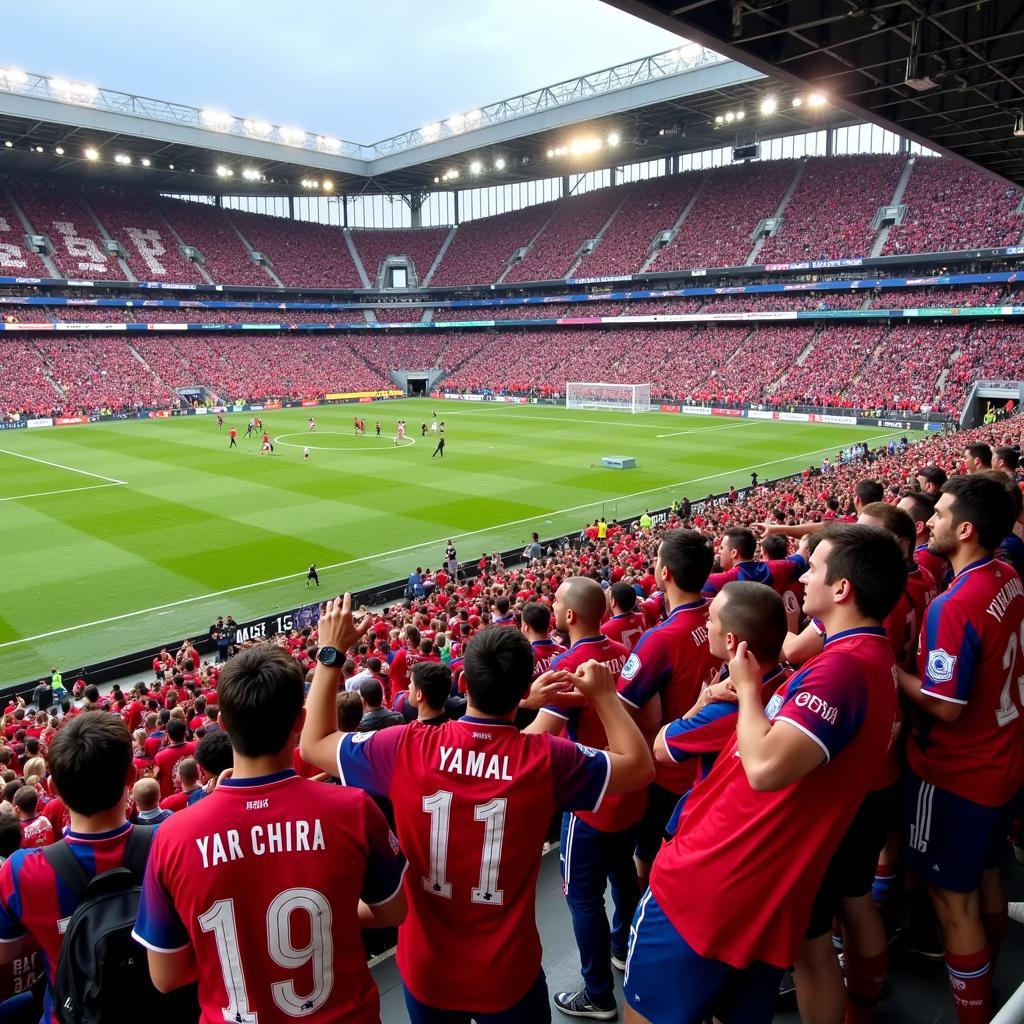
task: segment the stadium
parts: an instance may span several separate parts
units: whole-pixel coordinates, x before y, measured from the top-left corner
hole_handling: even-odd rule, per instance
[[[1024,21],[1008,4],[704,3],[594,2],[676,34],[673,48],[515,95],[477,106],[369,144],[282,123],[0,65],[0,679],[6,706],[0,761],[0,1022],[126,1020],[124,1004],[153,1006],[157,1021],[625,1021],[1024,1022],[1024,533],[1021,407],[1024,391]],[[84,883],[124,866],[109,884],[122,919]],[[112,946],[94,939],[105,913]]]

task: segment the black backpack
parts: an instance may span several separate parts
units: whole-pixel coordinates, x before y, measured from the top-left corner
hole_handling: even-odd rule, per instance
[[[136,921],[146,863],[155,827],[135,825],[127,843],[123,865],[90,878],[64,840],[44,848],[43,852],[53,871],[80,902],[65,930],[53,993],[55,1013],[62,1024],[106,1024],[137,1019],[142,1012],[150,1024],[178,1024],[199,1019],[195,985],[163,996],[154,987],[149,974],[146,951],[130,936]]]

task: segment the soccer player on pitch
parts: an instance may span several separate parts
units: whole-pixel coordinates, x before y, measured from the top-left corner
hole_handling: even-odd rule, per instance
[[[318,664],[308,698],[301,747],[302,758],[341,778],[343,783],[392,799],[399,836],[411,861],[407,892],[412,911],[399,932],[397,960],[412,1024],[466,1024],[499,1015],[504,1024],[543,1024],[551,1020],[534,907],[540,852],[552,814],[559,809],[598,810],[605,796],[643,787],[654,771],[646,742],[615,695],[615,676],[595,661],[581,665],[576,674],[547,673],[530,685],[535,661],[528,641],[516,629],[500,628],[481,631],[468,643],[463,661],[469,704],[465,718],[435,726],[412,724],[367,735],[338,733],[336,703],[339,670]],[[523,735],[514,728],[514,719],[522,699],[534,707],[552,704],[568,685],[591,699],[608,737],[608,750],[596,751],[556,737]],[[359,640],[371,625],[369,615],[358,626],[352,622],[350,595],[330,602],[319,622],[320,642],[344,649]]]
[[[313,581],[319,589],[320,583],[319,578],[315,563],[310,565],[307,575],[306,584],[307,589],[310,585]]]
[[[900,692],[914,705],[915,721],[907,747],[909,771],[904,796],[908,867],[926,882],[943,934],[950,985],[960,1024],[987,1023],[991,1014],[991,964],[1007,928],[1007,908],[999,871],[1012,802],[1024,779],[1024,740],[1021,715],[1024,697],[1024,586],[1013,568],[992,555],[1011,526],[1014,510],[1004,485],[984,476],[959,476],[943,484],[930,522],[930,552],[948,558],[955,575],[947,590],[929,604],[918,648],[918,676],[900,672]]]
[[[829,638],[822,652],[782,685],[765,708],[762,665],[743,641],[729,663],[729,677],[739,702],[735,734],[709,773],[690,793],[678,834],[660,852],[635,918],[624,986],[628,1022],[697,1024],[713,1012],[723,1021],[766,1024],[772,1020],[781,973],[794,962],[825,867],[872,785],[880,763],[895,740],[897,705],[894,661],[881,622],[898,600],[904,581],[903,555],[892,537],[876,527],[832,524],[823,531],[804,577],[806,613],[822,620]]]
[[[406,863],[381,812],[364,792],[304,780],[292,769],[295,740],[303,722],[304,673],[296,661],[276,645],[262,644],[241,652],[224,667],[218,687],[219,714],[233,748],[233,773],[208,796],[162,824],[154,840],[133,937],[147,948],[151,976],[157,988],[166,992],[197,978],[204,1020],[250,1021],[300,1018],[313,1024],[379,1024],[379,996],[366,964],[361,930],[397,925],[406,913],[402,884]],[[341,661],[345,654],[322,646],[318,657]]]

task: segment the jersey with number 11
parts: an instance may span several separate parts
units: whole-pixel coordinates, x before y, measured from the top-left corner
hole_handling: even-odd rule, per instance
[[[436,1009],[474,1013],[497,1013],[517,1003],[536,982],[542,960],[535,920],[535,892],[542,845],[556,810],[597,810],[611,774],[608,755],[549,735],[523,735],[508,721],[467,717],[438,726],[411,725],[373,733],[349,734],[339,744],[339,776],[346,785],[357,786],[392,800],[399,840],[410,864],[405,886],[410,910],[399,931],[397,960],[403,982],[418,1001]]]

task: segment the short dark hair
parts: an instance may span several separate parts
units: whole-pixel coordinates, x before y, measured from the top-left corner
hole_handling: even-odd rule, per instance
[[[637,595],[635,590],[630,584],[620,581],[613,584],[610,590],[611,597],[617,606],[622,609],[623,613],[631,613],[635,607],[637,599]]]
[[[534,667],[533,649],[525,636],[518,631],[509,629],[489,629],[480,632],[470,640],[466,647],[464,658],[464,679],[471,703],[477,710],[490,715],[505,715],[514,710],[531,686]]]
[[[28,785],[24,785],[14,793],[13,805],[30,816],[37,810],[39,795],[37,791],[33,786]]]
[[[720,593],[727,599],[719,612],[723,628],[747,643],[752,654],[762,663],[777,662],[781,655],[782,646],[788,631],[785,605],[781,596],[765,584],[749,581],[735,581],[725,584]]]
[[[744,560],[753,560],[756,550],[756,538],[752,530],[745,527],[730,527],[726,532],[723,539],[730,547],[735,548]]]
[[[912,554],[916,540],[916,528],[914,520],[907,511],[885,502],[872,502],[862,508],[861,513],[877,520],[880,525],[894,535],[898,541],[904,542],[908,549],[908,555]]]
[[[936,501],[933,495],[920,491],[910,491],[902,497],[909,500],[913,506],[908,511],[916,523],[926,523],[934,513]]]
[[[684,591],[694,593],[701,591],[710,574],[714,558],[712,545],[704,535],[694,530],[677,529],[666,531],[663,536],[658,554],[663,565],[668,568],[676,585]]]
[[[893,534],[880,527],[857,524],[844,524],[832,523],[819,532],[821,543],[828,541],[831,549],[828,556],[826,583],[832,584],[842,579],[848,580],[852,586],[856,607],[865,617],[881,622],[890,614],[905,589],[907,572],[906,559]]]
[[[975,443],[970,445],[965,449],[966,454],[982,463],[986,468],[991,467],[993,453],[991,447],[985,443]]]
[[[360,683],[359,688],[359,695],[365,703],[371,707],[379,707],[382,705],[384,696],[383,688],[378,680],[374,679],[368,679]]]
[[[338,729],[344,732],[354,732],[358,727],[363,715],[363,707],[359,694],[352,691],[343,691],[337,695],[337,709]]]
[[[495,599],[494,605],[497,612],[503,616],[508,613],[510,605],[509,599],[504,596],[500,596]]]
[[[169,739],[175,743],[179,743],[184,741],[187,733],[186,723],[182,720],[177,718],[171,718],[167,725],[166,731]]]
[[[996,448],[993,454],[1006,464],[1007,469],[1015,470],[1019,467],[1020,461],[1020,455],[1013,447],[1005,446],[1001,446]]]
[[[75,717],[60,729],[49,746],[47,761],[52,779],[61,798],[69,809],[85,817],[114,808],[123,799],[132,763],[132,741],[126,725],[119,715],[101,714],[88,714]]]
[[[860,501],[861,505],[877,502],[882,500],[884,496],[884,489],[882,484],[878,481],[871,479],[864,479],[857,482],[854,489],[854,496]]]
[[[89,684],[84,688],[83,697],[91,703],[95,703],[99,701],[100,695],[98,687],[93,684]]]
[[[522,607],[522,620],[531,630],[537,633],[549,633],[551,622],[551,613],[548,606],[539,602],[529,602]]]
[[[941,487],[947,482],[948,476],[942,468],[935,465],[929,465],[918,470],[917,475],[922,478],[928,483]]]
[[[281,752],[288,744],[303,704],[305,676],[301,666],[290,654],[273,644],[263,643],[241,651],[224,666],[217,689],[220,713],[234,750],[245,757],[256,757]]]
[[[943,485],[941,493],[951,495],[953,499],[951,510],[954,523],[958,525],[968,521],[973,525],[980,546],[988,552],[995,551],[1004,537],[1011,532],[1014,518],[1012,502],[1006,485],[987,475],[953,476]]]
[[[446,701],[451,694],[452,680],[451,671],[449,667],[437,662],[419,662],[411,669],[411,679],[414,686],[422,692],[427,704],[432,710],[439,711],[443,709]]]
[[[0,856],[6,858],[22,847],[23,832],[20,824],[15,816],[9,813],[1,813],[0,818]]]
[[[230,739],[227,733],[217,728],[202,737],[196,748],[195,759],[209,776],[219,776],[221,772],[233,766],[233,752]]]
[[[783,559],[787,557],[789,552],[789,546],[787,538],[783,536],[773,534],[766,536],[761,539],[761,549],[766,558],[773,559]]]

